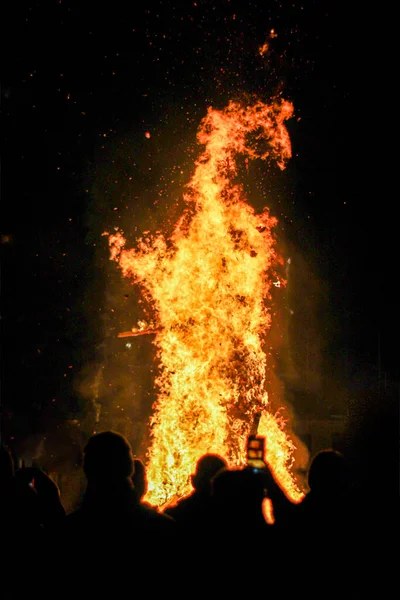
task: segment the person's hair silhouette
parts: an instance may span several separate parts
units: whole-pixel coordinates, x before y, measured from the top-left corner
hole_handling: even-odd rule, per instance
[[[199,458],[196,464],[196,470],[191,476],[191,482],[194,489],[199,492],[205,492],[209,493],[211,489],[211,484],[213,479],[219,471],[227,467],[227,461],[218,454],[208,453]]]
[[[165,512],[174,518],[182,531],[187,533],[196,531],[196,535],[203,535],[208,525],[212,486],[213,478],[222,470],[227,469],[227,463],[225,459],[219,455],[214,453],[207,453],[199,458],[196,464],[195,471],[190,477],[193,488],[192,492],[187,496],[178,501],[174,506],[167,508]]]
[[[311,462],[308,473],[308,484],[311,492],[320,496],[330,496],[340,494],[345,488],[347,484],[347,468],[344,456],[343,454],[332,449],[325,449],[318,452],[314,457]]]
[[[134,460],[130,444],[125,437],[118,433],[113,431],[107,431],[92,435],[84,449],[83,464],[83,468],[88,482],[94,482],[98,483],[116,481],[132,477],[134,470]]]

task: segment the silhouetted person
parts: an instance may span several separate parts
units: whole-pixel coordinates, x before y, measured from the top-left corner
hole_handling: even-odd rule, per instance
[[[245,597],[249,594],[265,594],[266,590],[279,589],[279,586],[272,587],[276,582],[274,554],[276,552],[273,526],[266,522],[263,511],[263,505],[266,495],[263,476],[248,467],[241,469],[223,469],[213,478],[210,508],[202,537],[203,553],[197,552],[197,569],[207,574],[211,565],[216,566],[219,575],[213,585],[213,592],[224,597]]]
[[[263,475],[251,468],[247,467],[243,469],[227,469],[217,474],[213,481],[212,487],[213,509],[213,524],[217,535],[231,538],[232,533],[240,539],[256,540],[258,536],[264,536],[270,533],[270,528],[265,519],[263,511],[263,502],[266,496],[266,490]]]
[[[48,530],[53,527],[57,527],[58,523],[66,517],[66,512],[62,504],[59,489],[55,482],[40,468],[32,467],[27,467],[16,470],[15,477],[20,486],[29,486],[36,494],[38,509],[38,519],[41,526],[46,530]]]
[[[44,532],[42,522],[38,495],[34,488],[26,481],[22,481],[15,475],[14,466],[11,454],[8,448],[2,443],[0,453],[0,513],[1,559],[0,594],[4,600],[15,600],[26,597],[30,590],[30,582],[34,577],[39,566],[39,557],[43,555],[44,545]],[[22,563],[24,574],[22,578],[20,570]]]
[[[182,531],[183,528],[187,533],[191,527],[198,529],[204,527],[204,520],[208,518],[208,514],[212,488],[212,480],[221,470],[227,468],[227,463],[225,459],[218,454],[208,453],[199,458],[196,464],[196,470],[191,476],[191,482],[193,487],[193,491],[190,495],[183,498],[174,506],[167,508],[165,512],[173,517]]]
[[[284,536],[284,546],[292,545],[300,550],[290,557],[292,572],[296,569],[300,572],[309,572],[311,565],[313,575],[308,578],[307,594],[311,598],[323,598],[331,599],[342,597],[345,592],[349,598],[354,596],[357,586],[360,588],[361,581],[355,582],[353,576],[358,559],[356,549],[358,543],[352,530],[348,501],[348,471],[347,462],[343,454],[332,449],[326,449],[319,452],[312,458],[308,471],[308,483],[309,489],[302,501],[294,506],[283,532],[278,529]],[[328,582],[320,575],[335,563],[335,575]]]
[[[19,477],[19,474],[22,470],[15,472],[14,465],[10,451],[2,443],[0,464],[1,466],[1,488],[0,492],[1,500],[1,506],[2,532],[9,531],[11,536],[12,531],[19,531],[22,536],[24,532],[32,532],[32,534],[38,534],[42,531],[38,498],[37,494],[33,486],[29,484],[29,479],[24,480]]]
[[[65,518],[65,530],[61,535],[62,541],[74,557],[74,577],[65,595],[81,591],[83,598],[89,593],[97,598],[131,592],[130,569],[135,568],[142,570],[153,566],[155,572],[165,567],[159,563],[161,555],[167,562],[168,556],[167,551],[172,552],[170,547],[175,536],[176,524],[172,518],[160,513],[155,509],[140,503],[134,490],[132,479],[134,467],[134,461],[130,445],[123,435],[112,431],[106,431],[92,436],[84,449],[83,467],[87,480],[87,487],[80,507]]]
[[[175,523],[172,518],[163,515],[155,509],[140,503],[134,490],[132,478],[134,478],[134,460],[129,443],[123,436],[115,432],[107,431],[93,436],[89,441],[84,450],[83,468],[87,479],[87,487],[81,507],[68,516],[69,526],[73,527],[77,523],[91,526],[96,522],[96,530],[99,526],[98,520],[101,516],[100,526],[105,530],[117,531],[117,525],[136,532],[145,531],[147,536],[152,532],[169,534],[175,531]]]
[[[272,500],[275,520],[274,527],[292,538],[294,534],[301,537],[307,535],[307,540],[311,539],[313,530],[318,534],[322,534],[324,528],[336,527],[335,521],[342,522],[345,515],[345,509],[348,496],[348,470],[344,456],[339,452],[329,449],[318,452],[311,461],[308,472],[308,482],[309,490],[301,501],[297,503],[291,502],[286,496],[267,465],[265,471],[268,497]]]
[[[346,515],[345,511],[348,491],[348,473],[346,461],[343,453],[330,449],[326,449],[317,453],[311,461],[308,473],[308,479],[309,491],[297,506],[295,511],[297,524],[301,529],[305,529],[311,534],[319,537],[329,535],[340,527]]]

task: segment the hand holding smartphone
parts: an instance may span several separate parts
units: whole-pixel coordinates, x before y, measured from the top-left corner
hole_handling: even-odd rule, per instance
[[[266,468],[266,464],[264,460],[265,444],[265,437],[261,436],[251,435],[248,437],[247,448],[247,464],[248,466],[258,470],[263,470]]]

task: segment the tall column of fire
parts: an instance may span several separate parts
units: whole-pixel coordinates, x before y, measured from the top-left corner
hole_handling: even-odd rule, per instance
[[[206,452],[218,453],[226,458],[230,466],[244,465],[247,435],[255,431],[266,436],[267,459],[289,496],[295,499],[300,493],[291,472],[293,445],[282,424],[268,409],[268,397],[265,386],[267,372],[271,366],[263,349],[263,341],[271,323],[270,293],[279,263],[273,231],[277,222],[266,207],[260,215],[247,202],[242,187],[234,181],[238,175],[237,157],[274,160],[282,170],[291,155],[291,145],[285,122],[293,113],[293,105],[281,99],[269,105],[260,102],[247,106],[232,102],[223,110],[209,109],[198,130],[197,142],[204,147],[196,162],[193,176],[185,189],[186,210],[168,240],[160,233],[137,239],[137,249],[125,249],[126,241],[120,230],[109,236],[111,258],[119,263],[123,275],[139,286],[153,308],[154,332],[160,370],[156,380],[157,396],[150,422],[151,445],[149,449],[147,470],[149,489],[146,499],[160,507],[190,492],[190,476],[199,457]],[[132,330],[132,335],[144,332],[142,324]]]

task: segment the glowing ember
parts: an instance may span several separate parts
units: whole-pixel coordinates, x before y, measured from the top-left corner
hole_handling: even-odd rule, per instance
[[[259,216],[247,202],[240,186],[231,182],[238,173],[235,159],[240,153],[250,158],[275,159],[282,170],[291,155],[290,139],[284,122],[292,116],[294,107],[288,102],[281,100],[270,105],[260,103],[245,107],[232,102],[223,110],[209,109],[198,130],[197,141],[205,147],[195,164],[195,170],[185,196],[188,207],[169,240],[159,235],[138,239],[138,250],[125,250],[125,239],[119,231],[109,237],[112,259],[118,262],[124,276],[140,286],[153,309],[155,325],[139,327],[122,335],[154,334],[161,369],[156,380],[157,396],[150,424],[152,442],[148,454],[148,491],[146,500],[160,507],[191,492],[190,476],[199,457],[208,451],[223,455],[232,467],[245,465],[247,435],[257,432],[266,437],[266,458],[290,498],[298,499],[301,494],[291,473],[293,445],[284,430],[284,423],[268,411],[268,397],[265,387],[267,369],[272,368],[263,349],[263,339],[271,324],[269,303],[271,287],[286,284],[273,270],[281,263],[275,249],[273,230],[277,222],[266,208]]]

